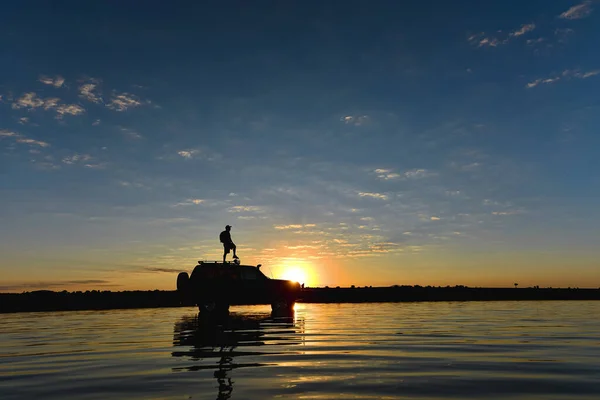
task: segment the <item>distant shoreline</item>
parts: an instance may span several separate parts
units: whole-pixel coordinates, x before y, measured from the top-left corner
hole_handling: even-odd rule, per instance
[[[392,286],[393,287],[321,288],[305,288],[298,303],[367,303],[390,302],[427,302],[450,301],[496,301],[567,300],[600,300],[600,289],[558,288],[476,288],[462,286],[448,287]],[[127,291],[117,292],[92,290],[84,292],[72,292],[36,291],[20,293],[0,293],[0,313],[55,311],[75,311],[192,306],[194,304],[183,304],[177,291]]]

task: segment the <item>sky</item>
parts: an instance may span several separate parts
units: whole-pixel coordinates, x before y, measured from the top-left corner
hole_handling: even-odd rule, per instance
[[[600,145],[600,2],[591,1],[426,1],[309,1],[131,2],[12,2],[1,5],[0,28],[0,291],[63,290],[174,290],[177,273],[192,270],[198,260],[220,260],[223,254],[218,235],[229,224],[242,264],[263,264],[262,272],[273,278],[294,277],[309,286],[467,285],[482,286],[600,287],[599,249]]]

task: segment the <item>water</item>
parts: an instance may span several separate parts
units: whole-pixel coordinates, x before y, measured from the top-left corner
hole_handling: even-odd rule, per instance
[[[0,315],[0,395],[1,399],[250,399],[289,398],[316,399],[466,399],[600,399],[600,302],[549,302],[494,302],[351,304],[299,304],[292,318],[273,318],[268,306],[232,307],[230,316],[220,324],[198,320],[196,309],[184,308],[10,314]]]

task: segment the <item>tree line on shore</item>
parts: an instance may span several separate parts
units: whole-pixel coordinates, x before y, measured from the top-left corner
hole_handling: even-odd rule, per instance
[[[506,300],[600,300],[600,289],[558,288],[541,288],[537,286],[526,288],[493,288],[471,287],[460,285],[443,287],[439,286],[395,285],[388,287],[331,287],[304,288],[297,302],[310,303],[342,303],[375,302],[434,301],[483,301]],[[179,307],[184,305],[177,291],[163,291],[159,290],[143,291],[107,291],[93,290],[69,292],[65,290],[58,292],[46,290],[18,293],[0,293],[0,313],[34,311],[103,310],[103,309],[174,307]]]

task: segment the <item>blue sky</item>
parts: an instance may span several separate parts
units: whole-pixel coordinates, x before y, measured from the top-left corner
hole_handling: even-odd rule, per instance
[[[600,110],[600,3],[591,1],[397,2],[177,2],[113,2],[92,4],[65,1],[51,5],[45,2],[5,4],[0,19],[0,290],[173,289],[177,271],[191,270],[198,259],[219,259],[222,253],[217,234],[229,223],[243,263],[268,265],[267,273],[279,278],[295,267],[303,270],[310,285],[462,284],[488,286],[530,285],[600,287],[598,238],[600,177],[598,158]]]

